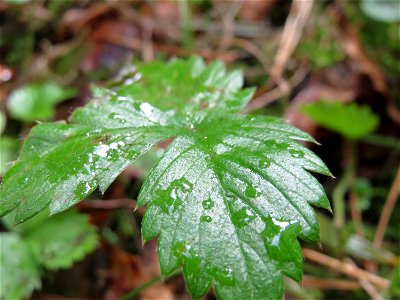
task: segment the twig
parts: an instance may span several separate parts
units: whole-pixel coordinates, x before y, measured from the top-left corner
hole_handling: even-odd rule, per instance
[[[361,289],[361,285],[356,281],[353,281],[341,279],[328,279],[311,276],[307,275],[303,277],[301,284],[304,288],[329,289],[342,290],[356,290]]]
[[[367,280],[363,279],[359,279],[358,281],[360,284],[371,298],[373,300],[383,300],[382,296],[379,293],[373,285]],[[355,266],[355,263],[349,258],[345,261],[351,265]]]
[[[161,280],[165,280],[175,276],[176,275],[181,273],[182,271],[181,269],[177,269],[167,276],[159,275],[153,278],[139,286],[130,291],[121,297],[120,300],[129,300],[134,298],[139,295],[142,291],[155,284],[161,281]]]
[[[334,258],[328,256],[313,250],[303,248],[303,253],[305,258],[309,260],[328,267],[337,271],[338,272],[343,273],[351,277],[363,280],[367,280],[378,288],[381,289],[386,289],[390,285],[390,281],[372,273],[366,271],[350,264],[346,263]]]
[[[286,94],[286,92],[281,89],[282,88],[277,87],[273,89],[256,98],[249,103],[244,110],[245,114],[246,113],[252,112],[265,106],[277,100]]]
[[[247,113],[252,112],[265,106],[273,102],[286,95],[290,92],[291,88],[298,85],[305,77],[307,73],[307,71],[303,69],[299,69],[293,76],[289,81],[289,90],[283,90],[279,86],[269,91],[254,99],[248,104],[244,110]]]
[[[265,55],[261,49],[255,44],[248,40],[239,38],[232,38],[231,43],[234,46],[239,47],[243,49],[251,54],[260,61],[260,62],[266,71],[266,73],[269,73],[270,67],[270,63]]]
[[[233,61],[238,58],[238,54],[233,52],[217,53],[211,50],[207,49],[196,49],[196,52],[191,51],[181,47],[169,45],[153,44],[153,48],[157,51],[166,53],[170,55],[185,56],[189,56],[195,53],[207,59],[214,59],[218,58],[228,63]],[[104,34],[99,40],[137,51],[141,51],[143,47],[143,41],[140,39],[125,36],[121,35],[108,34]]]
[[[285,24],[280,43],[271,71],[273,78],[276,82],[285,91],[285,83],[283,80],[282,75],[286,65],[295,49],[301,37],[303,29],[310,14],[312,9],[314,0],[303,1],[301,0],[294,0],[291,7],[290,12]]]
[[[78,206],[81,208],[85,208],[104,209],[128,208],[135,209],[137,205],[135,200],[131,199],[115,199],[111,200],[86,200],[79,203]]]
[[[223,34],[222,33],[222,38],[219,44],[218,51],[224,51],[228,49],[231,44],[234,37],[235,19],[243,3],[241,0],[235,0],[230,4],[227,10],[224,2],[213,1],[213,4],[218,12],[218,3],[222,4],[222,9],[219,9],[223,12],[221,17]]]
[[[147,62],[154,60],[155,54],[154,56],[153,41],[152,43],[153,28],[151,24],[147,24],[145,23],[143,27],[143,39],[142,56],[144,61]]]
[[[373,246],[377,248],[381,248],[385,232],[390,219],[392,213],[399,196],[400,190],[400,168],[398,168],[395,178],[392,184],[387,198],[380,218],[375,235],[373,243]]]

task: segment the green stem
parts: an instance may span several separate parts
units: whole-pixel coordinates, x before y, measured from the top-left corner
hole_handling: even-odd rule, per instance
[[[372,135],[368,135],[362,138],[361,141],[371,144],[385,147],[394,148],[398,151],[400,150],[400,145],[398,139],[397,139],[393,137],[379,135],[375,135],[371,134]]]
[[[345,215],[346,211],[345,196],[351,185],[353,181],[355,176],[356,162],[356,144],[352,141],[345,141],[346,162],[345,171],[342,177],[337,185],[334,189],[332,195],[334,207],[334,224],[340,231],[343,227],[345,223]]]
[[[178,269],[173,272],[167,276],[159,275],[153,278],[128,292],[119,299],[122,300],[128,300],[132,299],[137,296],[144,290],[157,283],[163,280],[165,280],[175,276],[176,275],[181,273],[181,269]]]
[[[193,41],[194,43],[193,34],[192,15],[190,6],[188,0],[180,0],[182,1],[178,1],[178,6],[180,18],[180,23],[183,34],[183,44],[184,44],[186,48],[191,49],[193,48]]]

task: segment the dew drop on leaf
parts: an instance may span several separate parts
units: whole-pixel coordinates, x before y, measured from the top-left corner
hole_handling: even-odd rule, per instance
[[[292,149],[288,152],[290,153],[292,157],[296,158],[300,158],[304,157],[304,152],[300,150]]]
[[[244,207],[243,206],[240,210],[236,211],[232,214],[232,220],[234,224],[240,228],[241,228],[247,225],[256,218],[256,217],[252,211],[248,208]]]
[[[277,146],[278,149],[284,150],[288,149],[290,145],[287,143],[278,143]]]
[[[262,171],[266,171],[268,167],[269,167],[271,163],[270,160],[269,160],[265,158],[264,158],[260,160],[259,165],[259,166]]]
[[[191,245],[184,241],[180,242],[179,242],[173,246],[173,254],[179,258],[190,258],[196,256],[193,250]]]
[[[126,120],[120,115],[116,113],[112,113],[108,115],[109,120],[110,119],[117,120],[121,123],[124,124],[122,123],[126,123]]]
[[[268,148],[272,148],[276,146],[277,144],[275,140],[267,140],[265,143],[265,144]]]
[[[200,221],[205,222],[209,222],[207,223],[212,222],[212,218],[210,216],[204,215],[200,217]]]
[[[140,109],[146,116],[150,116],[153,112],[153,107],[149,104],[145,102],[140,104]]]
[[[206,199],[208,200],[204,200],[202,203],[203,208],[207,210],[211,209],[214,205],[214,202],[210,199]]]
[[[82,181],[84,182],[79,183],[77,187],[74,192],[75,196],[78,197],[83,197],[87,195],[97,184],[94,182]]]
[[[255,188],[251,185],[248,185],[246,188],[245,192],[245,196],[249,198],[253,198],[257,196],[257,192]]]
[[[233,275],[233,270],[230,268],[225,268],[221,270],[214,267],[211,272],[217,281],[224,285],[232,286],[234,285],[236,281]]]
[[[107,157],[107,153],[110,147],[107,145],[103,144],[98,146],[94,149],[94,154],[98,155],[99,156],[105,158],[103,157]]]

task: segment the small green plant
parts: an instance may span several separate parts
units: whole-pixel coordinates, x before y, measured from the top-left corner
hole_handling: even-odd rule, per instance
[[[311,118],[317,123],[331,130],[339,133],[350,140],[356,140],[361,138],[374,131],[377,127],[379,123],[379,119],[377,115],[372,112],[368,106],[360,106],[355,103],[345,104],[339,101],[319,101],[317,102],[303,105],[301,109],[305,114]]]
[[[49,218],[46,211],[44,211],[23,224],[13,227],[12,213],[3,219],[3,225],[10,231],[0,233],[0,241],[1,245],[0,260],[1,271],[0,276],[0,299],[23,299],[29,296],[35,288],[39,288],[41,284],[40,278],[41,274],[44,270],[54,270],[68,268],[76,261],[81,259],[95,248],[97,243],[97,237],[95,227],[89,224],[87,216],[80,214],[70,209],[69,211],[58,214]]]
[[[133,72],[121,75],[111,89],[94,88],[94,100],[73,113],[69,122],[43,123],[34,127],[24,143],[19,159],[5,175],[1,187],[1,216],[15,210],[15,223],[22,223],[47,208],[51,214],[64,211],[83,199],[98,188],[102,193],[128,165],[158,142],[173,138],[142,187],[137,205],[147,207],[142,223],[142,237],[145,242],[158,236],[158,251],[162,275],[169,275],[181,268],[189,291],[194,298],[200,298],[213,286],[219,299],[281,299],[283,292],[283,274],[300,281],[302,274],[303,257],[297,237],[312,242],[319,242],[319,225],[312,205],[330,209],[329,202],[321,185],[309,172],[331,175],[324,163],[298,141],[316,142],[312,137],[277,118],[257,115],[244,115],[239,113],[253,96],[253,89],[242,89],[243,77],[240,71],[227,73],[221,61],[206,66],[201,59],[195,57],[188,60],[174,60],[169,63],[157,62],[138,66]]]

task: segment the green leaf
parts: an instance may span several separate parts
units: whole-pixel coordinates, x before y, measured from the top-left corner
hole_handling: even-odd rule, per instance
[[[9,167],[11,162],[17,158],[18,148],[18,141],[15,139],[11,137],[7,136],[1,136],[0,141],[0,175],[4,174],[7,170]]]
[[[52,118],[54,114],[54,109],[55,105],[75,95],[75,90],[70,88],[65,88],[54,83],[46,83],[25,85],[13,91],[8,100],[8,110],[13,118],[23,121],[47,120]]]
[[[29,230],[24,232],[27,243],[29,243],[35,256],[40,264],[49,269],[53,270],[70,267],[73,263],[84,258],[84,256],[94,250],[97,245],[97,236],[95,227],[89,224],[87,216],[73,211],[68,211],[45,219],[31,227]],[[21,224],[15,227],[18,227],[26,224]]]
[[[329,208],[329,204],[321,186],[306,170],[329,174],[323,163],[312,153],[292,139],[311,140],[309,136],[287,125],[278,119],[267,117],[230,116],[225,118],[221,115],[205,120],[193,131],[174,140],[155,167],[142,188],[138,201],[139,206],[148,204],[142,226],[143,238],[147,241],[159,235],[159,253],[162,274],[169,274],[183,263],[186,282],[194,298],[203,296],[214,282],[217,296],[223,299],[279,299],[282,293],[282,273],[299,280],[301,276],[303,259],[296,236],[312,241],[319,241],[318,223],[310,204]]]
[[[378,116],[373,113],[368,106],[360,106],[354,103],[346,104],[339,101],[321,101],[310,104],[303,105],[301,109],[303,112],[317,123],[327,128],[337,132],[346,137],[353,140],[359,139],[374,131],[378,127],[379,120]]]
[[[0,299],[22,299],[30,296],[34,289],[41,287],[39,269],[29,245],[16,234],[15,233],[4,233],[0,233],[0,245],[1,249],[0,254]]]
[[[361,4],[361,8],[364,13],[371,18],[378,21],[385,22],[396,22],[400,21],[400,4],[398,1],[388,0],[362,0]]]
[[[95,99],[72,115],[70,123],[49,123],[36,126],[25,141],[19,161],[5,175],[1,189],[1,215],[16,209],[16,222],[20,222],[49,207],[51,213],[62,211],[81,200],[97,187],[103,192],[119,173],[155,143],[171,138],[175,138],[152,170],[141,190],[138,200],[140,206],[147,205],[142,226],[143,239],[147,241],[159,235],[159,255],[162,274],[171,274],[182,264],[187,285],[194,298],[202,297],[212,285],[220,299],[281,299],[283,291],[283,273],[299,281],[302,274],[302,255],[297,237],[314,242],[319,240],[319,226],[311,204],[329,209],[329,203],[322,187],[308,171],[331,175],[323,161],[297,141],[316,142],[309,135],[284,123],[281,119],[263,116],[246,116],[238,113],[252,97],[253,89],[242,89],[243,78],[240,72],[227,73],[222,63],[218,62],[206,66],[198,57],[187,60],[175,60],[169,63],[154,62],[125,70],[114,83],[113,90],[94,88]]]

